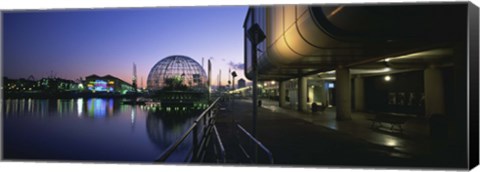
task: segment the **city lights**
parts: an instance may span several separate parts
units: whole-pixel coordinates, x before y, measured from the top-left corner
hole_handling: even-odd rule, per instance
[[[478,60],[469,49],[479,41],[465,36],[478,29],[477,22],[469,19],[478,19],[478,9],[469,1],[451,4],[364,4],[310,5],[304,4],[207,7],[185,7],[81,10],[44,12],[28,11],[8,12],[3,16],[5,28],[5,66],[1,88],[3,94],[4,118],[3,147],[5,159],[42,161],[47,160],[88,161],[131,163],[232,165],[241,164],[269,166],[282,165],[291,166],[308,165],[337,166],[414,167],[419,168],[444,167],[463,170],[470,166],[470,138],[476,139],[476,132],[464,127],[475,126],[476,120],[466,123],[477,104],[470,95],[478,89],[478,84],[468,80],[479,74],[466,69],[479,68],[467,62]],[[133,71],[127,68],[133,61]]]

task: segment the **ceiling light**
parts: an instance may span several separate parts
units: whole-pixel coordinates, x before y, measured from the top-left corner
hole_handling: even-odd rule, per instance
[[[391,80],[391,77],[388,75],[384,77],[384,80],[388,82],[389,81]]]

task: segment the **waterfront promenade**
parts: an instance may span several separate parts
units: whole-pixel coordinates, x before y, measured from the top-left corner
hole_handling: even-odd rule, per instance
[[[278,107],[277,102],[267,100],[263,100],[262,107],[258,109],[257,126],[257,137],[272,153],[276,164],[283,165],[291,165],[356,166],[398,167],[402,166],[425,167],[441,166],[446,167],[454,167],[459,164],[455,161],[455,151],[446,148],[449,143],[439,144],[431,144],[435,141],[429,138],[427,128],[423,127],[421,120],[413,120],[405,124],[403,134],[370,128],[371,121],[367,120],[371,114],[365,113],[355,113],[351,121],[335,121],[335,109],[328,109],[324,112],[309,113],[303,113],[283,107]],[[245,99],[237,99],[230,103],[225,110],[221,110],[217,117],[216,125],[225,144],[228,162],[237,164],[245,162],[235,142],[235,135],[233,121],[237,121],[250,132],[252,127],[252,107],[251,100]]]

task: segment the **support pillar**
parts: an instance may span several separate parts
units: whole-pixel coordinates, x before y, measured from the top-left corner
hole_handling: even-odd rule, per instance
[[[336,91],[335,90],[336,98],[336,119],[339,120],[351,120],[351,88],[350,77],[350,73],[348,68],[341,67],[337,67],[336,72],[336,79],[335,83]]]
[[[324,89],[325,91],[325,86],[323,85],[325,85],[323,80],[318,81],[319,85],[315,87],[314,92],[315,101],[321,103],[321,105],[326,105],[326,98],[325,93]]]
[[[364,111],[365,109],[364,89],[364,81],[362,77],[358,76],[354,79],[354,99],[355,111]]]
[[[307,112],[307,78],[305,77],[302,77],[298,78],[298,93],[297,91],[298,97],[298,111],[305,112]]]
[[[286,105],[286,83],[288,82],[284,81],[279,81],[279,106],[282,107]]]
[[[441,70],[432,66],[425,69],[424,74],[424,81],[425,103],[425,114],[427,118],[431,117],[432,114],[441,114],[445,115],[445,108],[444,93],[443,78]]]

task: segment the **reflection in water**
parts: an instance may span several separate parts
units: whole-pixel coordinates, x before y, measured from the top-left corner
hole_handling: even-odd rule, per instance
[[[21,99],[19,102],[19,106],[20,104],[19,109],[20,113],[23,113],[24,111],[24,109],[25,105],[24,107],[25,103],[25,99]]]
[[[186,130],[191,126],[196,118],[201,112],[201,110],[187,110],[182,111],[174,111],[170,112],[162,111],[149,111],[148,114],[146,124],[148,135],[150,139],[155,145],[161,149],[165,149],[167,148],[183,135]],[[192,138],[188,137],[184,142],[186,143],[179,146],[178,151],[185,151],[191,146],[192,142]]]
[[[2,100],[4,106],[3,110],[5,116],[4,145],[4,158],[27,159],[45,159],[98,160],[122,160],[152,162],[167,148],[177,140],[191,125],[203,109],[194,109],[205,105],[196,103],[195,108],[178,106],[163,110],[149,110],[144,106],[138,106],[122,105],[121,99],[80,99],[8,99]],[[193,141],[190,135],[169,160],[184,158],[189,152]],[[101,122],[92,122],[86,118],[101,121],[110,116],[109,123]],[[127,135],[125,131],[131,131]],[[29,129],[27,133],[25,128]]]
[[[28,99],[28,104],[27,102],[28,106],[27,104],[28,108],[29,113],[32,109],[32,99]]]
[[[61,116],[66,113],[70,113],[70,112],[74,111],[74,107],[75,107],[74,103],[74,99],[57,99],[55,104],[53,101],[54,100],[49,100],[49,104],[51,104],[52,105],[52,109],[50,109],[50,112],[55,112],[59,114]],[[56,112],[53,108],[54,107],[56,107]]]
[[[106,111],[107,107],[106,100],[102,99],[97,99],[96,98],[88,100],[87,105],[88,110],[89,114],[89,116],[92,116],[96,118],[105,117],[106,115]]]
[[[135,123],[135,118],[136,116],[135,111],[135,107],[132,107],[131,116],[131,125],[132,129],[134,129]]]
[[[47,115],[51,116],[53,115],[69,113],[73,111],[75,106],[73,103],[75,99],[60,99],[56,100],[52,99],[6,99],[4,103],[4,108],[5,106],[4,112],[7,117],[18,116],[36,116],[43,117]]]
[[[83,98],[79,98],[78,100],[77,98],[77,113],[79,117],[81,117],[83,112],[83,102],[84,104]]]
[[[206,103],[200,102],[195,103],[193,107],[178,105],[170,107],[160,107],[152,106],[132,107],[128,105],[121,105],[121,101],[113,99],[106,99],[98,98],[86,99],[81,98],[77,99],[17,99],[6,99],[6,114],[14,116],[33,116],[40,115],[40,117],[49,116],[57,116],[74,115],[78,117],[87,117],[97,119],[115,116],[123,112],[130,115],[130,126],[132,130],[135,128],[137,117],[137,110],[144,111],[148,113],[146,120],[146,126],[149,139],[159,148],[164,149],[177,140],[193,122],[198,115],[207,106]]]
[[[131,109],[126,105],[120,105],[121,101],[113,99],[103,99],[97,98],[87,99],[79,98],[77,99],[8,99],[4,100],[3,104],[4,108],[2,110],[6,117],[36,116],[42,118],[48,116],[62,116],[74,114],[80,117],[87,116],[93,118],[103,118],[109,116],[114,116],[119,109],[123,109],[123,111]]]
[[[114,115],[114,111],[116,111],[115,107],[114,99],[106,99],[95,98],[87,100],[87,106],[86,108],[88,109],[87,113],[89,117],[98,118],[105,118],[107,115],[108,113],[108,116],[112,116]]]

